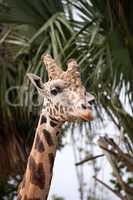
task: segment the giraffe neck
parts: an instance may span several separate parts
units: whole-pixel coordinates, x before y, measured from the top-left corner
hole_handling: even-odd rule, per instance
[[[50,116],[44,111],[42,111],[36,132],[35,137],[28,161],[28,162],[25,174],[23,179],[20,185],[20,187],[17,199],[20,200],[31,200],[29,199],[36,200],[46,200],[48,195],[51,181],[52,177],[53,166],[56,153],[56,149],[58,140],[59,131],[61,127],[62,124],[58,122],[54,117],[54,119]]]

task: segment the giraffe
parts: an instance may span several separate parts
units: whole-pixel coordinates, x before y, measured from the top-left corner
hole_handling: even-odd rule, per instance
[[[90,102],[94,100],[94,97],[89,93],[87,93],[81,81],[79,67],[75,59],[70,59],[67,64],[68,66],[67,71],[63,71],[56,63],[54,59],[47,53],[44,53],[42,57],[45,66],[48,73],[49,80],[44,84],[39,76],[29,73],[28,77],[32,83],[36,88],[38,92],[44,98],[42,109],[35,136],[33,144],[28,160],[26,171],[22,181],[19,187],[19,191],[18,193],[17,200],[47,200],[51,182],[54,162],[56,154],[56,150],[58,143],[58,138],[62,125],[67,121],[71,122],[80,119],[86,121],[93,120],[93,114]]]

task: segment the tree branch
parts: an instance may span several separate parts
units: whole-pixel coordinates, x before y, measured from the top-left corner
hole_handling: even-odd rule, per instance
[[[91,160],[98,159],[96,158],[103,157],[105,155],[103,154],[99,154],[101,155],[91,156],[93,157],[88,157],[85,159],[75,164],[75,166],[77,166],[85,163]]]
[[[108,189],[118,197],[121,199],[123,199],[122,195],[118,192],[113,189],[108,185],[94,176],[93,177],[93,178],[104,186]]]

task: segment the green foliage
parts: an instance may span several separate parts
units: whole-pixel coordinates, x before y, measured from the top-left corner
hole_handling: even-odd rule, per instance
[[[52,200],[66,200],[64,198],[56,196],[57,195],[53,195],[52,198]]]
[[[118,121],[121,121],[125,131],[133,142],[133,128],[131,126],[133,119],[131,115],[126,112],[125,108],[122,104],[122,102],[128,100],[131,111],[133,107],[132,101],[133,99],[132,87],[133,89],[133,68],[132,55],[131,51],[132,47],[132,42],[128,46],[125,40],[131,40],[128,33],[130,32],[130,26],[126,25],[124,20],[125,18],[127,24],[129,19],[127,13],[125,13],[128,6],[123,3],[119,5],[113,1],[109,2],[101,1],[95,0],[87,1],[81,0],[77,6],[76,1],[68,1],[74,8],[81,18],[76,19],[72,20],[73,26],[77,28],[77,33],[73,39],[76,43],[79,50],[81,52],[77,58],[81,67],[82,76],[84,83],[89,90],[95,91],[98,101],[100,105],[95,107],[99,116],[102,117],[100,104],[118,127],[121,125],[115,121],[115,117],[117,117]],[[121,14],[117,13],[117,8],[122,9]],[[124,98],[120,95],[124,92]],[[115,25],[117,21],[120,26]],[[122,105],[120,109],[118,105]],[[126,120],[123,119],[126,117]]]
[[[6,180],[0,180],[0,199],[3,200],[13,200],[13,199],[16,195],[17,187],[19,180],[20,182],[20,177],[15,177],[14,179],[10,179],[10,177],[8,181]]]
[[[59,55],[63,47],[67,42],[68,38],[71,37],[73,31],[68,22],[65,16],[64,10],[62,2],[58,1],[55,7],[55,1],[39,1],[38,3],[35,1],[22,1],[5,1],[1,3],[1,7],[0,20],[3,23],[7,23],[11,25],[1,24],[0,43],[1,43],[0,56],[0,79],[1,84],[0,99],[1,121],[8,121],[7,126],[2,126],[1,129],[2,134],[8,137],[9,131],[13,129],[17,136],[17,140],[19,141],[20,149],[25,149],[21,152],[18,151],[18,154],[25,154],[21,157],[25,158],[22,162],[27,158],[26,152],[29,152],[30,147],[35,131],[36,123],[38,120],[39,107],[33,106],[32,103],[33,99],[37,99],[35,92],[31,86],[29,88],[29,82],[26,76],[26,72],[30,71],[33,73],[38,74],[42,77],[43,81],[47,81],[47,75],[45,70],[42,66],[40,59],[43,52],[47,50],[55,57],[59,56],[58,62],[62,61]],[[9,94],[8,96],[11,103],[20,104],[17,106],[13,106],[8,103],[5,99],[7,93]],[[8,91],[13,87],[17,87],[17,89],[13,89],[8,93]],[[31,99],[29,94],[34,94],[34,95],[32,99]],[[12,152],[10,149],[8,152]],[[4,6],[7,10],[5,11]],[[12,158],[8,156],[10,159]]]
[[[2,3],[1,2],[0,11],[0,22],[11,23],[23,24],[27,24],[32,25],[36,27],[39,27],[51,17],[58,12],[63,12],[63,6],[60,0],[56,1],[48,0],[49,1],[42,0],[38,1],[34,0],[33,1],[27,0],[28,1],[12,0],[7,0]]]

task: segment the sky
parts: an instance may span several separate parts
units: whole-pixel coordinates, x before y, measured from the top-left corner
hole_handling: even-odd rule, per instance
[[[56,157],[54,168],[52,183],[50,193],[49,200],[53,199],[50,197],[54,194],[57,194],[58,196],[66,198],[64,199],[67,200],[77,200],[79,199],[79,195],[77,191],[78,190],[78,186],[75,169],[74,163],[74,159],[72,149],[71,147],[65,147],[60,153],[58,150]]]

